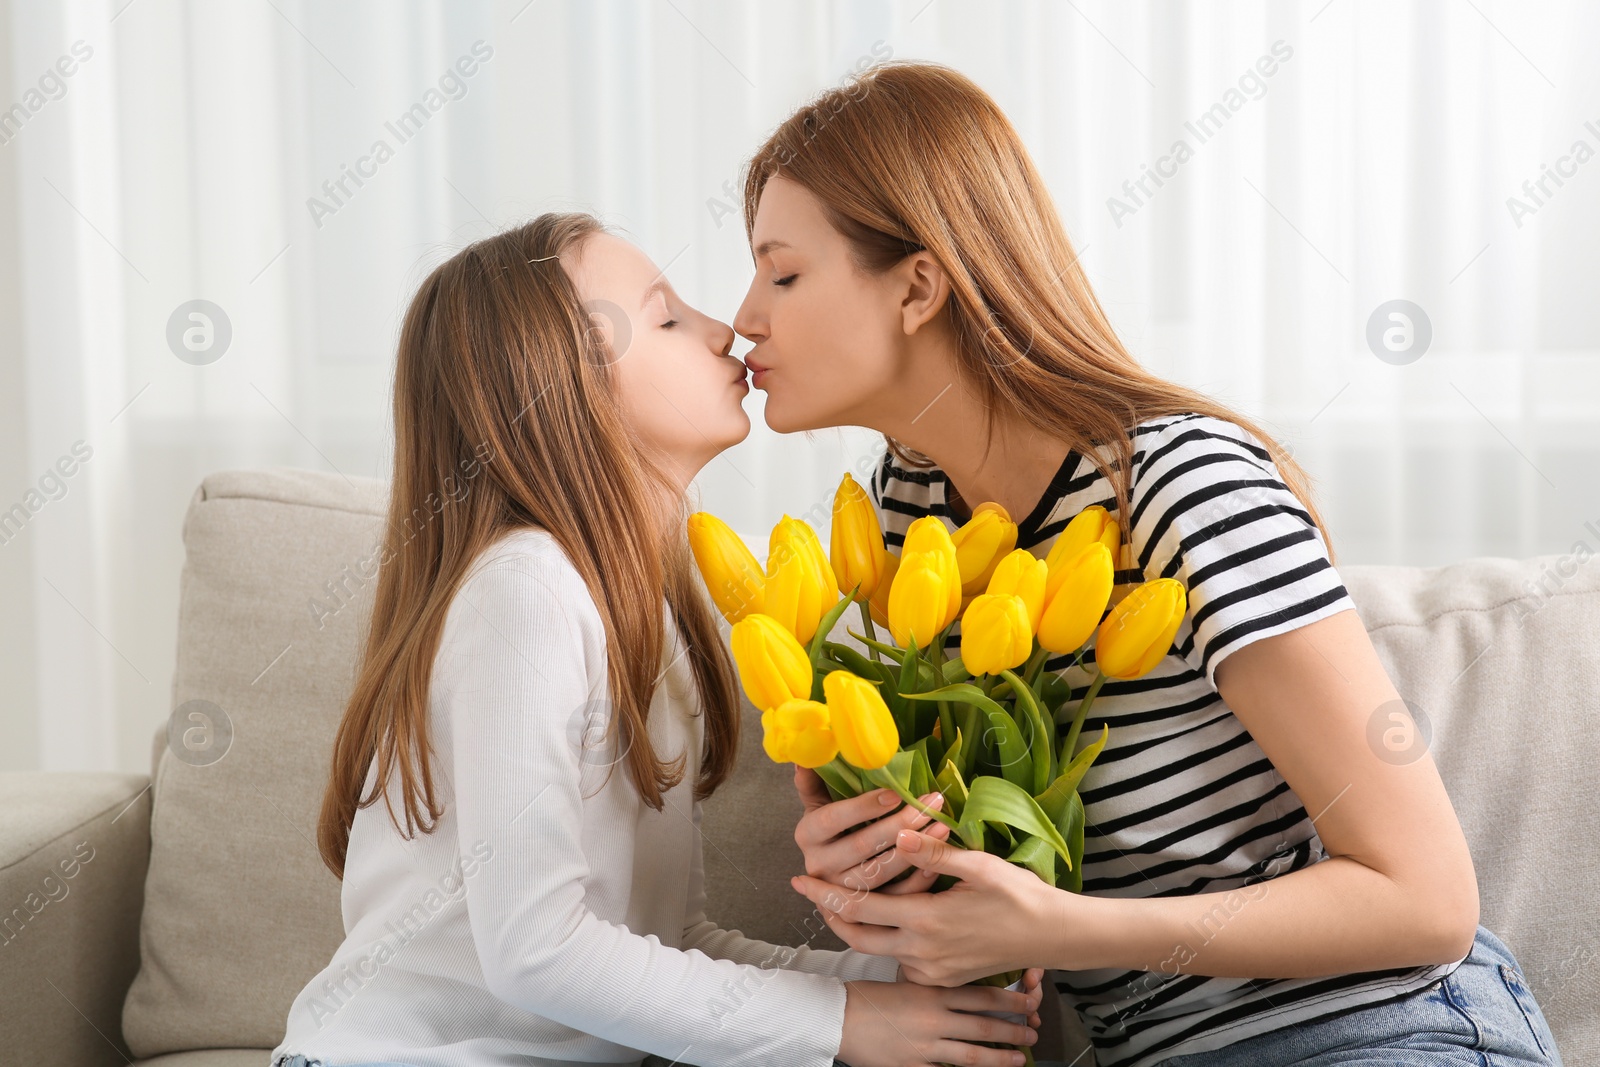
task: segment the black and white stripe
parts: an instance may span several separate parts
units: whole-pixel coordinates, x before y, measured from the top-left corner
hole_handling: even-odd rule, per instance
[[[1088,738],[1110,724],[1109,741],[1080,786],[1086,816],[1083,892],[1097,896],[1144,897],[1223,892],[1286,874],[1327,857],[1302,804],[1215,689],[1214,673],[1222,658],[1245,645],[1354,607],[1318,531],[1257,438],[1232,422],[1194,413],[1152,419],[1135,427],[1130,513],[1113,602],[1143,580],[1177,577],[1188,590],[1188,611],[1167,658],[1140,680],[1104,684],[1082,728]],[[1151,961],[1151,969],[1058,972],[1057,988],[1077,1009],[1092,1037],[1100,1067],[1140,1067],[1183,1053],[1210,1050],[1283,1027],[1397,997],[1453,972],[1458,963],[1306,979],[1240,979],[1176,973],[1181,961]],[[939,516],[952,531],[962,522],[947,503],[948,482],[940,468],[910,469],[886,451],[870,489],[891,551],[900,551],[909,523],[925,514]],[[1111,485],[1084,455],[1069,453],[1035,510],[1019,522],[1018,544],[1043,559],[1062,528],[1085,507],[1099,503],[1120,520]],[[1080,700],[1093,678],[1093,644],[1079,667],[1063,656],[1049,660]],[[1195,950],[1208,933],[1197,929]]]

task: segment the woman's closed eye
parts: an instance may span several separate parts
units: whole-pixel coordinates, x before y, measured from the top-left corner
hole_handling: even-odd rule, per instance
[[[779,286],[786,286],[793,282],[797,276],[797,274],[791,274],[774,280],[773,284]]]

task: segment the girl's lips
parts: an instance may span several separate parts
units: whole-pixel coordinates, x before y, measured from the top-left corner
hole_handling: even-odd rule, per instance
[[[763,375],[770,369],[747,359],[745,362],[751,373],[750,384],[754,387],[760,388]]]

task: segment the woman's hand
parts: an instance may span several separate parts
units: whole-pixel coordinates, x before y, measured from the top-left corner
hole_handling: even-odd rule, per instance
[[[1032,1046],[1038,1038],[1036,1029],[969,1012],[1006,1011],[1030,1017],[1037,1026],[1037,1011],[1042,995],[1042,969],[1026,973],[1024,991],[1009,991],[995,987],[969,986],[947,989],[904,983],[853,981],[846,983],[847,996],[843,1032],[838,1058],[853,1067],[931,1067],[936,1064],[958,1063],[975,1067],[1014,1067],[1025,1062],[1021,1053],[1012,1049],[983,1047],[972,1042],[1001,1042],[1016,1046]]]
[[[794,837],[804,856],[807,875],[836,885],[858,890],[879,890],[886,894],[921,893],[934,885],[935,873],[915,870],[907,859],[891,848],[900,829],[920,829],[932,819],[908,804],[894,810],[901,802],[894,792],[886,788],[873,790],[851,799],[834,801],[816,771],[796,765],[794,781],[805,808]],[[943,841],[950,828],[936,821],[927,834]],[[919,799],[927,806],[938,809],[944,799],[937,793]],[[885,883],[911,868],[913,874],[889,886]]]
[[[791,880],[794,887],[814,903],[828,925],[848,946],[866,953],[897,957],[904,977],[925,985],[956,986],[1018,967],[1046,966],[1061,969],[1080,969],[1066,952],[1070,927],[1090,919],[1077,917],[1093,900],[1048,886],[1031,872],[994,855],[959,848],[929,834],[903,829],[896,840],[896,852],[923,871],[954,876],[960,880],[944,893],[897,896],[864,892],[805,875]]]

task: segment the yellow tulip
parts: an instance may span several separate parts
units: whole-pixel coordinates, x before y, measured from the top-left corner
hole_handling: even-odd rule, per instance
[[[1030,631],[1037,632],[1044,607],[1047,579],[1047,564],[1025,549],[1015,549],[999,561],[985,591],[990,594],[1014,594],[1020,596],[1027,607]]]
[[[1029,624],[1028,609],[1021,596],[1008,593],[985,593],[977,596],[962,618],[960,654],[965,669],[972,675],[996,674],[1021,665],[1032,652],[1033,634]]]
[[[986,502],[975,509],[971,518],[950,536],[956,550],[963,593],[970,596],[984,591],[999,561],[1014,548],[1017,538],[1017,526],[1003,507],[996,502]]]
[[[1047,599],[1053,595],[1061,580],[1062,564],[1077,557],[1084,547],[1095,542],[1103,543],[1111,553],[1114,562],[1120,559],[1120,527],[1105,508],[1099,505],[1091,505],[1078,513],[1059,534],[1046,557],[1049,580],[1047,586]]]
[[[847,671],[835,670],[825,675],[823,683],[832,730],[841,756],[850,764],[862,770],[872,770],[886,765],[900,748],[899,736],[893,717],[875,685]]]
[[[1167,655],[1186,612],[1186,591],[1182,583],[1173,578],[1160,578],[1140,585],[1120,601],[1101,624],[1095,650],[1095,658],[1098,669],[1108,677],[1127,680],[1137,678],[1150,671]]]
[[[855,589],[854,601],[868,601],[877,589],[884,575],[886,550],[876,509],[868,495],[850,474],[845,473],[834,499],[830,543],[830,559],[840,592],[846,594]]]
[[[838,744],[831,728],[831,718],[827,705],[807,699],[796,699],[787,701],[762,713],[763,748],[774,762],[783,763],[792,762],[808,768],[814,768],[830,762],[838,753]]]
[[[802,644],[811,640],[821,619],[837,602],[838,594],[836,579],[814,532],[808,524],[785,515],[771,532],[762,611],[780,621]]]
[[[888,624],[895,643],[902,648],[925,648],[947,624],[945,613],[948,609],[947,589],[951,586],[951,580],[930,553],[909,553],[902,557],[891,588],[888,606]]]
[[[900,555],[886,550],[883,571],[878,585],[871,598],[869,606],[870,618],[878,625],[889,627],[888,606],[894,579],[900,564]]]
[[[755,707],[765,712],[789,700],[810,698],[813,684],[813,666],[805,650],[790,631],[774,618],[762,613],[752,613],[731,628],[730,643],[744,689]]]
[[[1075,653],[1094,632],[1104,613],[1113,587],[1114,575],[1111,552],[1102,541],[1093,541],[1082,546],[1077,554],[1061,563],[1052,577],[1053,585],[1047,584],[1044,609],[1037,634],[1041,647],[1058,654]]]
[[[729,623],[736,623],[752,612],[761,610],[765,581],[762,568],[747,545],[725,522],[708,512],[697,512],[689,517],[687,524],[689,542],[700,572],[714,603]]]
[[[930,555],[945,582],[947,602],[938,630],[948,626],[960,613],[963,592],[957,553],[951,536],[939,517],[927,515],[912,522],[906,531],[901,558],[903,564],[912,553],[926,553]]]

